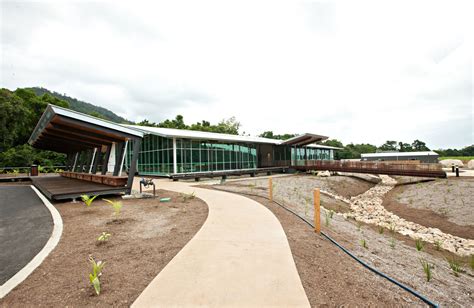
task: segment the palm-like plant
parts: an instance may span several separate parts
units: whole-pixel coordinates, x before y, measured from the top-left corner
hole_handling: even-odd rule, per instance
[[[114,214],[115,216],[119,216],[122,208],[122,203],[119,201],[114,201],[106,199],[102,199],[105,201],[112,205],[112,206],[114,210]]]
[[[98,195],[91,197],[87,195],[81,195],[81,198],[84,203],[87,207],[89,207],[97,196]]]

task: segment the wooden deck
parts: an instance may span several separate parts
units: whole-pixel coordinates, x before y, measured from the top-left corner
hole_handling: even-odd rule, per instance
[[[104,195],[124,193],[127,191],[127,187],[116,187],[103,184],[58,176],[42,176],[40,177],[31,177],[33,185],[39,190],[48,198],[52,200],[60,200],[77,198],[84,194],[93,195]]]

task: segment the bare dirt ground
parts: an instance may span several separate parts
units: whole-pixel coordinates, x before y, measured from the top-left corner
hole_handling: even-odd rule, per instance
[[[415,241],[406,236],[403,236],[385,229],[381,229],[346,219],[338,213],[337,207],[332,207],[335,212],[332,217],[329,211],[322,210],[321,221],[325,232],[366,262],[443,306],[458,307],[474,307],[474,271],[468,267],[469,258],[460,258],[447,251],[439,251],[433,246],[427,243],[420,252],[415,247]],[[345,189],[345,197],[360,193],[365,182],[355,184],[352,178],[343,177],[317,178],[310,176],[274,178],[274,199],[295,211],[301,216],[313,220],[312,189],[316,187],[336,191],[331,185],[340,185],[340,192]],[[250,193],[265,197],[268,196],[268,180],[263,179],[259,182],[252,179],[247,181],[240,181],[237,187],[233,182],[215,186],[216,189],[223,189],[240,193]],[[295,259],[302,258],[317,260],[307,270],[314,273],[320,270],[321,265],[333,267],[338,271],[334,253],[322,253],[321,250],[306,254],[295,251],[291,247]],[[405,299],[400,305],[419,304],[415,301],[410,302],[410,298],[404,290],[398,288],[386,298],[393,298],[398,294],[403,295]],[[446,258],[457,260],[462,265],[462,271],[457,278],[450,268]],[[420,260],[427,261],[432,267],[433,277],[428,283]],[[361,289],[377,280],[375,274],[371,274],[363,281],[357,284]],[[346,285],[346,277],[334,274],[333,279],[342,286]],[[331,209],[328,205],[339,201],[326,196],[329,200],[324,201],[322,194],[322,206]],[[361,265],[355,263],[346,267],[346,271],[352,271]],[[314,282],[303,281],[305,287],[315,288]],[[344,287],[334,290],[336,296],[345,297],[336,292],[345,292]],[[365,305],[365,299],[359,299],[357,305]],[[301,276],[302,270],[298,268]]]
[[[184,203],[180,195],[173,192],[157,190],[159,197],[171,197],[171,203],[160,203],[158,199],[122,200],[123,208],[118,221],[114,222],[113,209],[107,202],[96,199],[89,209],[81,203],[67,202],[54,204],[61,214],[64,224],[63,235],[58,245],[42,264],[22,283],[0,301],[0,307],[63,306],[81,307],[90,306],[130,306],[148,284],[197,232],[207,218],[208,208],[204,202],[196,198]],[[106,261],[101,279],[102,291],[100,296],[95,295],[88,278],[91,268],[88,258],[91,254],[96,260]],[[111,237],[105,244],[97,245],[97,237],[103,232],[111,233]]]

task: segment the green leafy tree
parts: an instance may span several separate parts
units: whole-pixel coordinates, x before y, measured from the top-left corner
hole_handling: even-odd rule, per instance
[[[389,140],[382,145],[378,148],[379,150],[384,151],[397,151],[397,141],[393,141]]]
[[[412,147],[414,151],[427,151],[431,150],[426,146],[426,143],[419,140],[414,140],[412,144]]]

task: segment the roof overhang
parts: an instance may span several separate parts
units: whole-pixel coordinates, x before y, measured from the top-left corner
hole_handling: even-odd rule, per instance
[[[288,139],[281,143],[283,145],[298,146],[302,146],[312,144],[324,140],[328,139],[328,137],[314,134],[307,133],[305,134],[299,135],[292,138]]]
[[[110,145],[115,142],[120,142],[143,137],[143,132],[108,121],[49,104],[45,110],[38,123],[33,131],[28,143],[36,148],[64,153],[71,153],[99,147],[106,145]]]

